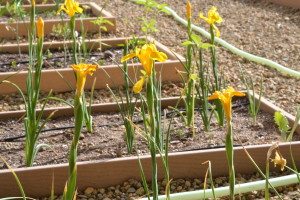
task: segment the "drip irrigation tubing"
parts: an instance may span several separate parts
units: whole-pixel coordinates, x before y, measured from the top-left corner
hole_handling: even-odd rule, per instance
[[[53,128],[45,129],[42,130],[41,133],[56,131],[64,130],[68,129],[72,129],[76,127],[73,125],[71,126],[66,126]],[[13,142],[16,140],[20,139],[25,138],[25,134],[21,134],[23,135],[9,137],[5,138],[2,138],[1,137],[0,142]],[[115,126],[120,126],[125,124],[122,121],[121,123],[117,123],[101,124],[96,127],[106,127],[106,126],[110,127]],[[244,106],[250,104],[247,102],[241,102],[237,104],[235,104],[231,107],[233,108],[237,108],[241,106]],[[177,117],[178,116],[179,116],[178,112],[171,110],[173,111],[170,111],[165,114],[166,116],[170,116],[175,113]],[[143,119],[137,119],[132,122],[137,124],[143,122]],[[185,109],[179,109],[180,112],[185,111]],[[201,109],[199,108],[194,109],[197,111],[198,111]],[[164,116],[163,114],[162,116]]]

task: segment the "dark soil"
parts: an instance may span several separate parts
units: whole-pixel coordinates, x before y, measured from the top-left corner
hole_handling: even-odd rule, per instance
[[[119,63],[121,59],[122,55],[122,49],[116,48],[112,48],[101,52],[100,50],[98,51],[87,52],[86,58],[82,58],[82,62],[87,63],[98,63],[100,66],[105,65],[109,65]],[[24,70],[28,69],[29,58],[28,54],[12,54],[0,54],[0,72],[7,72]],[[64,50],[58,51],[52,51],[48,50],[44,55],[44,62],[43,69],[57,69],[70,67],[71,64],[73,64],[72,59],[72,52],[67,52],[66,54],[67,58],[65,62]],[[78,55],[80,57],[84,57],[82,56]]]
[[[87,161],[129,156],[127,153],[126,145],[124,141],[124,127],[123,127],[120,114],[111,113],[113,114],[100,114],[94,115],[94,133],[87,133],[84,128],[78,150],[78,161]],[[253,125],[252,118],[249,117],[247,103],[247,99],[238,99],[234,104],[233,118],[234,130],[234,141],[235,145],[244,145],[270,143],[281,140],[277,129],[273,122],[273,116],[266,113],[259,113],[256,125]],[[224,146],[225,135],[226,131],[225,127],[219,127],[214,119],[211,125],[211,132],[203,132],[202,121],[198,112],[196,112],[195,125],[195,136],[191,138],[191,131],[185,127],[180,117],[176,116],[172,122],[171,131],[170,152],[186,151],[207,148],[215,148]],[[49,131],[42,133],[38,143],[45,143],[50,145],[52,149],[44,149],[38,154],[34,165],[46,165],[67,162],[69,146],[71,142],[73,129],[65,129]],[[0,151],[3,157],[14,167],[20,167],[24,166],[24,140],[20,139],[13,142],[0,142]],[[22,121],[12,120],[0,121],[0,131],[1,141],[5,138],[17,136],[24,134]],[[74,118],[59,118],[48,123],[45,129],[56,129],[62,127],[68,127],[74,125]],[[133,154],[135,155],[137,150],[142,154],[147,154],[147,142],[143,139],[142,134],[143,128],[139,122],[141,129],[137,130],[135,149]],[[134,120],[140,122],[140,116],[136,116]],[[169,118],[166,123],[165,131],[169,122]],[[172,116],[172,111],[168,111]],[[296,141],[300,138],[294,138]]]
[[[93,39],[110,38],[114,38],[115,36],[111,33],[101,32],[87,32],[85,36],[86,40]],[[66,40],[70,40],[70,37],[63,38],[65,37],[61,34],[55,33],[53,32],[48,35],[45,36],[44,40],[45,42],[62,41],[65,39]],[[18,43],[15,37],[14,39],[8,38],[0,38],[0,48],[1,46],[1,45],[14,44],[18,44]],[[23,36],[19,36],[19,43],[28,43],[28,38]],[[78,33],[79,35],[77,36],[82,37],[84,36],[80,33]]]

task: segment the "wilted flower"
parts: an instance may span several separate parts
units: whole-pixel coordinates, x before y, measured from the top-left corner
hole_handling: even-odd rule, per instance
[[[274,162],[274,167],[276,167],[276,165],[279,165],[282,172],[284,170],[284,166],[285,168],[287,161],[286,163],[286,159],[284,159],[280,153],[277,152],[279,151],[275,151],[275,158],[270,160],[272,161],[270,162]]]

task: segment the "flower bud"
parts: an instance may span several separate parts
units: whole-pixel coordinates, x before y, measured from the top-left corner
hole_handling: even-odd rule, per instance
[[[187,19],[191,19],[192,11],[192,6],[189,0],[187,2],[186,9],[186,13]]]
[[[38,38],[43,38],[44,36],[44,22],[42,18],[40,17],[39,17],[36,23],[37,30],[37,34]]]

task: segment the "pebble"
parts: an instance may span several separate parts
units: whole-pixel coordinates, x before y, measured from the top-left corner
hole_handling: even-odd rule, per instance
[[[92,194],[94,192],[94,188],[90,187],[86,188],[86,190],[84,192],[84,194],[88,196]]]
[[[137,190],[133,187],[130,187],[127,191],[127,193],[135,193],[136,191]]]

